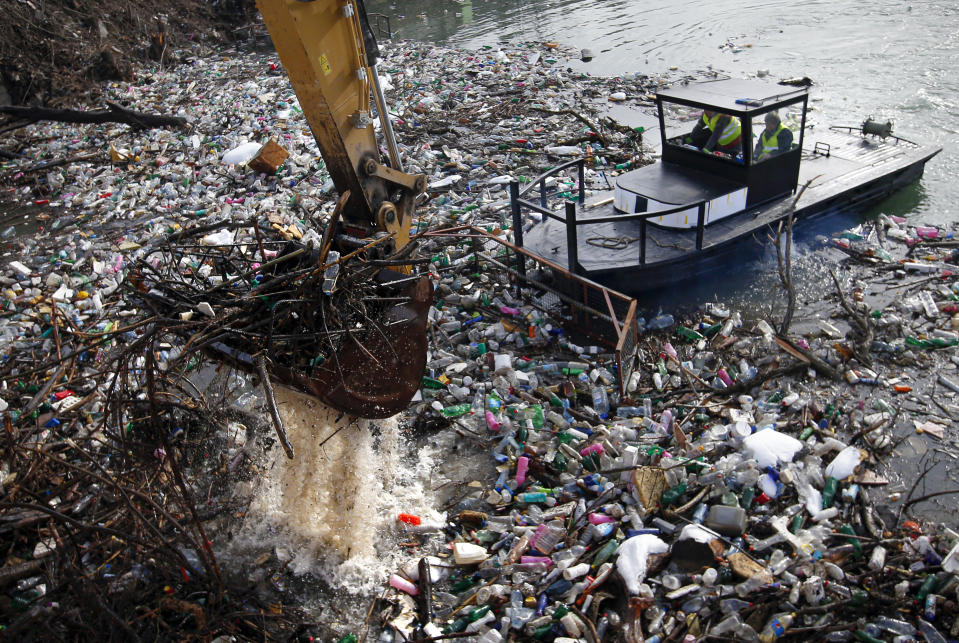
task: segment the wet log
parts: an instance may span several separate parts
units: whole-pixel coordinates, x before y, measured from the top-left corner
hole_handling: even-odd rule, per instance
[[[45,120],[74,123],[123,123],[131,125],[137,128],[169,127],[184,127],[188,124],[186,118],[157,114],[148,114],[128,109],[110,101],[107,101],[108,110],[100,110],[90,111],[21,106],[0,106],[0,113],[5,113],[27,121],[34,122]]]

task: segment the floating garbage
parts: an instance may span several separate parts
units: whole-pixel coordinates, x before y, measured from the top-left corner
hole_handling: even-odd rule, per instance
[[[293,552],[268,550],[237,582],[219,555],[232,521],[240,518],[260,476],[257,454],[279,446],[246,374],[219,367],[202,348],[244,359],[241,339],[258,345],[283,366],[309,372],[328,362],[375,307],[396,295],[352,287],[356,273],[380,262],[413,261],[432,281],[428,360],[414,401],[399,419],[412,435],[449,435],[457,451],[474,453],[473,484],[437,483],[456,489],[443,519],[420,520],[421,506],[385,518],[395,528],[375,538],[401,561],[379,580],[385,593],[369,613],[325,622],[320,638],[387,641],[469,634],[473,640],[875,640],[956,638],[957,536],[949,525],[913,520],[912,507],[951,495],[914,486],[925,473],[898,477],[886,467],[901,449],[953,452],[959,303],[953,231],[885,216],[827,241],[831,253],[883,280],[890,295],[870,297],[854,278],[840,274],[833,316],[780,338],[777,319],[751,319],[719,302],[693,314],[647,310],[631,350],[597,340],[551,271],[535,266],[522,278],[502,187],[513,178],[522,185],[562,157],[585,156],[587,197],[602,191],[619,166],[642,161],[641,135],[603,119],[595,103],[645,96],[662,78],[603,79],[571,73],[565,61],[581,54],[549,42],[470,52],[404,43],[384,45],[383,74],[405,163],[428,176],[428,193],[414,226],[415,257],[330,258],[309,272],[290,255],[298,248],[318,248],[334,207],[333,188],[292,91],[270,55],[195,58],[189,66],[138,71],[139,82],[104,89],[115,98],[189,112],[190,131],[40,124],[24,128],[18,149],[32,157],[65,161],[45,168],[23,159],[3,162],[8,197],[41,209],[36,235],[6,235],[2,266],[4,359],[0,404],[8,440],[0,467],[5,550],[3,627],[14,638],[43,622],[68,637],[65,613],[90,613],[99,631],[149,638],[172,623],[179,638],[294,636],[319,620],[292,607],[297,597],[286,588]],[[289,156],[258,170],[244,166],[272,138]],[[546,188],[572,198],[579,177],[566,174]],[[122,136],[128,153],[109,158],[109,143]],[[334,322],[332,343],[314,327],[325,320]],[[198,393],[213,371],[227,383]]]

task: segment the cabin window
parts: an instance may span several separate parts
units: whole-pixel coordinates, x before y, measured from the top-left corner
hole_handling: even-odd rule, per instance
[[[802,104],[794,104],[758,114],[753,116],[751,128],[752,134],[752,159],[754,164],[761,163],[784,153],[798,148],[802,123]],[[767,129],[767,117],[773,125],[777,118],[788,134],[780,133],[775,135],[775,140],[772,133],[762,136]]]
[[[710,139],[710,130],[702,127],[704,109],[699,107],[692,107],[663,101],[663,117],[665,128],[665,139],[667,145],[706,153],[704,149]],[[727,159],[742,163],[741,144],[741,138],[737,138],[733,145],[725,146],[717,144],[707,153],[713,155],[720,155]],[[738,117],[732,116],[735,121],[735,125],[739,126]]]
[[[665,102],[662,104],[667,144],[696,149],[690,138],[693,130],[702,117],[703,109]]]

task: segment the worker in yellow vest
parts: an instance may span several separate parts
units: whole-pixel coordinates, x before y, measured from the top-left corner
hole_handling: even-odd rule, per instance
[[[761,133],[754,150],[753,155],[755,161],[761,161],[776,155],[789,151],[793,141],[792,131],[781,124],[781,120],[776,112],[768,112],[765,116],[765,128]]]
[[[741,124],[738,118],[708,110],[704,110],[701,118],[697,123],[690,135],[686,138],[686,142],[700,148],[707,153],[712,153],[718,151],[726,154],[735,155],[741,151],[742,142],[741,133]]]

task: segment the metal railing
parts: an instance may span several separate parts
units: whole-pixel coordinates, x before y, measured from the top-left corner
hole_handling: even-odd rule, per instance
[[[369,23],[372,29],[375,29],[377,38],[385,40],[388,40],[392,38],[392,34],[390,20],[389,16],[379,13],[368,13],[367,16]]]
[[[565,201],[564,214],[560,214],[548,207],[546,185],[547,179],[572,166],[578,165],[579,183],[579,202],[585,205],[584,169],[585,158],[578,158],[550,169],[536,178],[521,191],[518,182],[512,181],[509,187],[514,238],[518,247],[523,248],[523,208],[529,209],[564,224],[566,228],[566,241],[569,272],[579,275],[583,272],[578,256],[578,228],[606,223],[639,222],[639,265],[646,265],[646,246],[648,238],[647,229],[649,219],[673,214],[693,208],[697,208],[697,217],[695,250],[699,251],[703,249],[707,199],[687,203],[665,210],[579,219],[577,213],[577,204],[570,200]],[[523,197],[538,185],[540,188],[540,203],[535,203]]]
[[[519,246],[482,229],[471,226],[460,226],[455,228],[426,232],[425,236],[455,236],[472,239],[472,255],[478,266],[483,263],[507,274],[514,283],[538,291],[538,295],[529,300],[534,307],[554,317],[560,317],[576,332],[592,339],[612,352],[618,373],[620,395],[625,396],[627,383],[635,368],[639,329],[637,323],[637,303],[635,299],[574,274],[562,267]],[[563,288],[545,282],[533,275],[537,269],[560,276]]]

